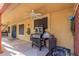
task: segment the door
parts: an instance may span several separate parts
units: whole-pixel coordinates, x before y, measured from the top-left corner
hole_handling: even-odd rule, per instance
[[[16,25],[13,25],[12,28],[12,37],[15,38],[16,38]]]

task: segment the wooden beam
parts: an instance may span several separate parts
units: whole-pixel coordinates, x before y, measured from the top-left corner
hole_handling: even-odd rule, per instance
[[[10,5],[10,3],[5,3],[0,11],[1,15]]]

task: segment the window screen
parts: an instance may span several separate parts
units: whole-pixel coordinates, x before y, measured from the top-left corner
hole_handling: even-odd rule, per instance
[[[24,24],[20,24],[22,25],[19,25],[19,33],[20,35],[24,35]]]

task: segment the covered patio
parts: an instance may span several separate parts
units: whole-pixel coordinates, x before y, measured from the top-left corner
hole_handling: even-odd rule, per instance
[[[36,46],[32,47],[32,43],[30,39],[30,36],[33,32],[34,34],[35,29],[34,29],[36,25],[39,26],[37,25],[41,26],[41,24],[45,26],[42,27],[46,27],[45,30],[45,31],[50,33],[56,37],[57,41],[57,46],[60,46],[70,49],[72,54],[74,53],[74,37],[71,30],[70,16],[74,16],[74,12],[76,7],[76,4],[21,4],[15,3],[17,4],[7,4],[3,5],[6,7],[2,8],[1,17],[0,21],[1,20],[2,20],[1,23],[2,29],[0,26],[1,30],[1,31],[6,32],[7,32],[8,36],[4,37],[4,36],[2,37],[0,36],[2,39],[0,39],[0,49],[4,52],[1,54],[0,55],[5,56],[3,55],[8,56],[14,56],[18,55],[29,56],[44,56],[49,52],[48,48],[45,47],[44,46],[40,52],[39,50]],[[36,24],[35,21],[36,20],[38,20],[41,19],[41,21],[37,22]],[[44,18],[48,18],[47,19],[45,22],[43,21],[42,20],[45,20]],[[13,36],[11,35],[16,34]],[[40,22],[42,23],[39,23]],[[31,30],[28,30],[29,29]]]

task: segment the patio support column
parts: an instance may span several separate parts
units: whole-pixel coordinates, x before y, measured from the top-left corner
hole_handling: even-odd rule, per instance
[[[0,14],[0,53],[2,53],[2,38],[1,31],[2,33],[1,28],[1,12]]]
[[[74,48],[75,52],[74,50],[75,54],[75,55],[79,55],[79,5],[78,5],[75,15],[75,35],[74,44]]]

